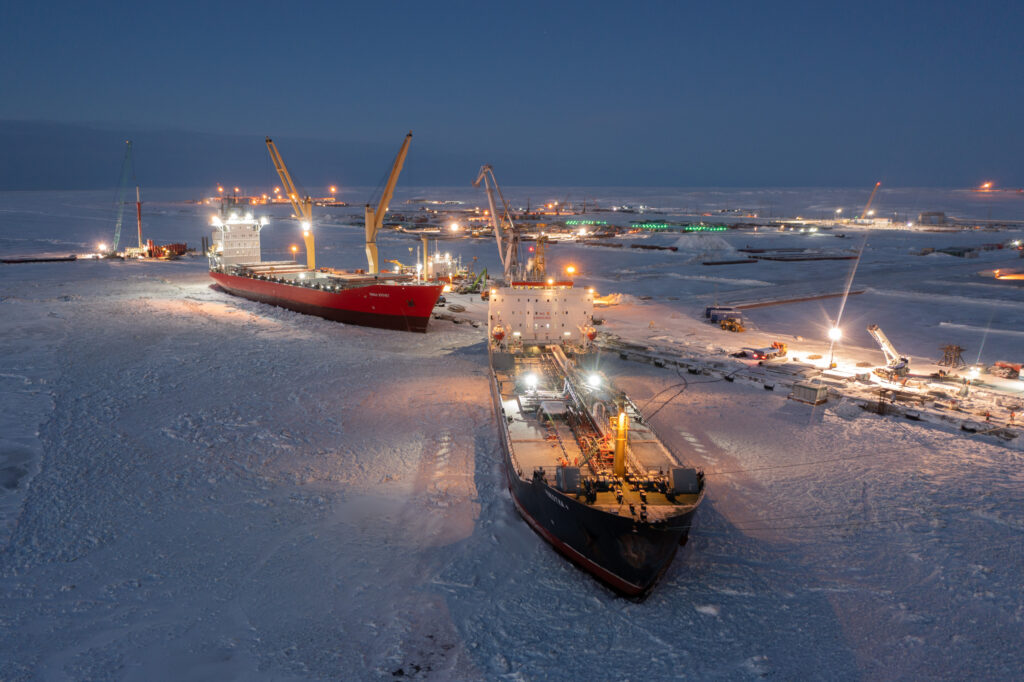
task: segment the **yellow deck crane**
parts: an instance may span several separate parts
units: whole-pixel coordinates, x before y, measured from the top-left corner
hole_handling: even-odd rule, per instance
[[[394,191],[395,186],[404,163],[412,136],[410,131],[405,138],[396,157],[380,200],[376,208],[367,203],[365,207],[365,246],[368,264],[368,273],[373,274],[379,273],[379,261],[376,240],[376,236],[382,224]]]
[[[266,144],[272,160],[290,201],[296,216],[299,220],[303,231],[303,236],[307,258],[307,266],[309,270],[315,270],[315,243],[312,228],[312,200],[310,196],[300,197],[298,190],[276,146],[270,137],[266,137]]]
[[[864,208],[860,217],[861,220],[865,219],[868,214],[869,210],[877,191],[882,183],[879,180],[875,185],[870,196],[868,201]]]

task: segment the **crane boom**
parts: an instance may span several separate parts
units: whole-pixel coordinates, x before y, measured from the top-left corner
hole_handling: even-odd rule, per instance
[[[490,165],[485,163],[481,168],[473,186],[478,188],[483,181],[489,204],[490,217],[498,248],[505,281],[509,284],[519,268],[518,254],[519,246],[519,238],[518,231],[512,221],[507,202],[504,198]],[[499,220],[494,194],[495,189],[502,201],[503,213]],[[509,227],[508,231],[503,228],[503,223],[507,220]]]
[[[126,140],[126,151],[123,159],[117,199],[118,212],[116,221],[114,238],[111,247],[111,252],[116,252],[119,243],[123,218],[126,195],[129,184],[129,173],[133,182],[135,181],[135,176],[134,167],[132,159],[132,140]]]
[[[860,217],[862,221],[867,215],[876,193],[878,189],[882,183],[879,180],[875,185],[872,191],[868,201],[864,208]]]
[[[901,356],[887,337],[877,324],[867,326],[867,330],[872,336],[878,344],[886,358],[888,368],[891,370],[904,370],[908,364],[908,358]]]
[[[307,258],[307,267],[311,270],[315,270],[315,242],[312,230],[312,200],[310,196],[300,197],[299,192],[276,146],[270,137],[266,137],[266,144],[272,160],[296,215],[300,222],[303,230],[303,236]]]
[[[365,246],[368,264],[368,272],[376,275],[379,271],[379,260],[376,242],[376,235],[381,227],[395,188],[398,177],[403,167],[412,135],[411,130],[405,138],[396,157],[380,200],[376,208],[371,207],[369,203],[365,205]]]

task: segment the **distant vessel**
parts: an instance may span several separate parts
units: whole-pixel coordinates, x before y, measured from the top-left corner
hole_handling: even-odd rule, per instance
[[[226,291],[231,294],[344,323],[406,331],[425,332],[434,307],[443,289],[443,284],[418,281],[414,275],[379,273],[376,237],[386,212],[412,136],[411,132],[403,142],[377,207],[366,206],[366,250],[370,271],[345,272],[327,268],[316,268],[311,207],[314,201],[308,196],[302,198],[273,141],[266,137],[267,147],[303,230],[307,261],[305,267],[294,261],[261,261],[260,233],[266,222],[224,199],[220,216],[214,218],[213,245],[209,252],[211,277]]]
[[[491,291],[489,307],[489,349],[492,399],[500,430],[507,484],[516,508],[530,526],[558,551],[619,593],[638,598],[646,596],[669,566],[679,546],[687,541],[694,514],[704,495],[704,472],[689,466],[667,448],[633,402],[593,368],[595,354],[591,352],[593,292],[573,288],[570,282],[513,282],[511,286]]]
[[[31,256],[6,258],[0,259],[0,263],[11,264],[36,263],[49,262],[69,262],[77,260],[77,255],[73,254],[64,257],[54,256]]]

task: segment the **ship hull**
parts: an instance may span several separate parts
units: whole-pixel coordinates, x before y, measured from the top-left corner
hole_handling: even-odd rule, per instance
[[[236,296],[343,323],[403,331],[426,332],[433,308],[444,286],[392,283],[378,283],[353,286],[337,291],[328,291],[290,284],[211,271],[210,275],[225,292]]]
[[[645,598],[670,565],[679,546],[686,543],[696,509],[692,509],[659,523],[647,523],[596,508],[561,493],[542,480],[525,480],[516,469],[497,386],[492,375],[491,393],[502,436],[503,463],[508,488],[517,511],[531,527],[555,549],[579,567],[622,595],[638,599]]]

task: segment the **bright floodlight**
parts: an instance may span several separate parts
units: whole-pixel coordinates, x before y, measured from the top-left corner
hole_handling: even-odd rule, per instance
[[[842,332],[840,328],[836,327],[833,327],[828,330],[828,338],[833,341],[838,341],[842,336]]]
[[[979,368],[977,367],[972,367],[969,371],[969,377],[973,380],[977,378],[979,374]]]
[[[586,381],[587,385],[593,388],[598,388],[601,384],[601,376],[595,373],[593,373],[588,376]]]
[[[223,224],[221,218],[218,216],[213,216],[212,219],[212,225],[220,227]]]
[[[98,247],[98,251],[102,252],[106,250],[106,244],[104,243],[99,243],[97,249]]]
[[[302,221],[301,225],[303,230],[305,231],[309,231],[311,229],[311,225],[310,221]]]
[[[452,232],[456,232],[459,231],[460,227],[458,223],[452,222],[449,227]]]
[[[567,274],[571,275],[575,274],[576,270],[575,266],[571,265],[567,265],[566,270]]]
[[[538,383],[538,379],[536,375],[532,373],[524,375],[524,382],[528,389],[535,389]]]

